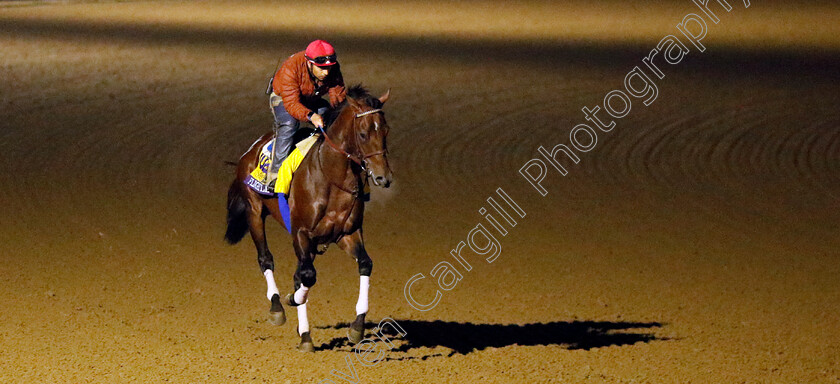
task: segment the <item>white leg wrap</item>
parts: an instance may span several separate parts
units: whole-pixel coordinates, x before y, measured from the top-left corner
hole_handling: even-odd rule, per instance
[[[267,285],[267,297],[270,301],[272,297],[275,294],[279,295],[279,291],[274,280],[273,271],[267,268],[264,273]]]
[[[306,332],[309,332],[309,324],[307,315],[306,304],[302,304],[297,307],[298,322],[298,326],[299,336]]]
[[[369,276],[360,276],[360,282],[359,295],[358,300],[356,306],[356,314],[358,315],[363,314],[368,312],[368,304],[369,282]]]
[[[307,301],[308,296],[309,288],[301,284],[301,285],[298,289],[294,294],[294,297],[295,303],[301,304],[305,304]]]

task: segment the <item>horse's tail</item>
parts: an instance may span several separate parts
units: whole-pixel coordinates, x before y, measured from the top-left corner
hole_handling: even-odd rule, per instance
[[[242,192],[242,184],[238,179],[234,179],[228,191],[227,214],[227,228],[224,238],[230,244],[236,244],[242,239],[249,229],[247,213],[250,208],[250,204]]]

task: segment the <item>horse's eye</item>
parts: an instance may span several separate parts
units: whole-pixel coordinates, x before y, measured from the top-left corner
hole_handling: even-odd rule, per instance
[[[363,132],[360,132],[360,137],[362,140],[366,140],[367,138],[367,133]]]

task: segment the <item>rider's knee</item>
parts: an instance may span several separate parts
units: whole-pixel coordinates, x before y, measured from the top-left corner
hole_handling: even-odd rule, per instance
[[[295,132],[300,124],[295,118],[291,118],[289,119],[285,119],[275,120],[274,124],[274,128],[275,132]]]

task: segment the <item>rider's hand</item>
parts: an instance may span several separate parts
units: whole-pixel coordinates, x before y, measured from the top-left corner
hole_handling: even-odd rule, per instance
[[[318,114],[314,113],[309,119],[315,127],[320,129],[324,126],[322,117]]]

